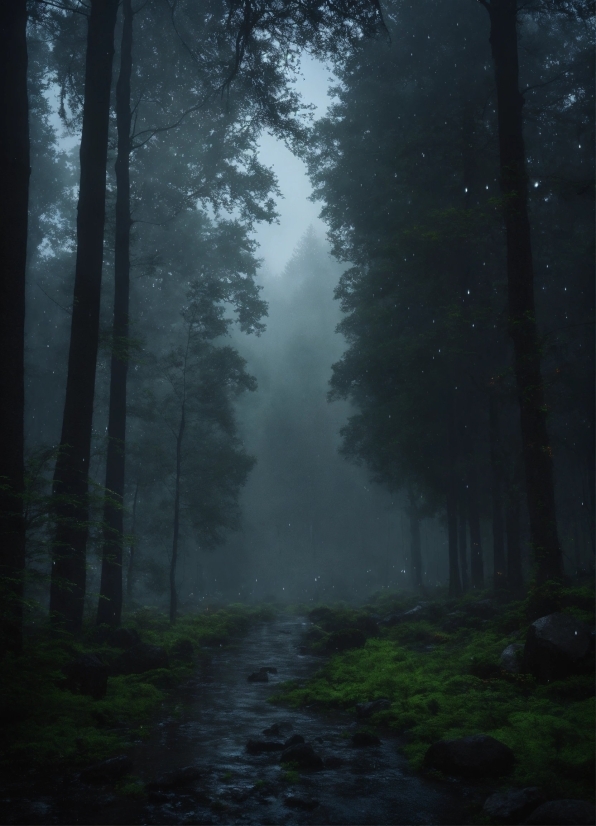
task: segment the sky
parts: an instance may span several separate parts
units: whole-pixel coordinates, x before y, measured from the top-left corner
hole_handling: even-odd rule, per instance
[[[280,274],[300,239],[311,224],[322,237],[325,233],[325,225],[318,217],[322,204],[309,201],[311,188],[304,163],[287,149],[282,142],[265,134],[260,141],[260,161],[275,170],[283,197],[278,202],[279,224],[260,225],[255,234],[260,247],[259,255],[263,260],[263,269],[274,276]],[[302,75],[296,85],[306,103],[316,106],[315,116],[320,117],[324,115],[329,103],[328,91],[331,77],[330,71],[321,63],[305,55],[302,60],[301,69]]]

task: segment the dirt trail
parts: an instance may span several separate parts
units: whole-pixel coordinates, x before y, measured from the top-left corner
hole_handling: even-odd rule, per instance
[[[312,710],[289,710],[266,702],[281,681],[307,677],[320,667],[320,659],[299,653],[299,639],[305,620],[284,615],[273,622],[256,627],[234,645],[217,652],[209,664],[198,669],[195,679],[178,692],[178,714],[161,721],[149,739],[131,752],[135,775],[150,785],[166,773],[191,765],[198,769],[199,778],[176,788],[158,787],[146,799],[125,801],[106,790],[91,791],[72,781],[53,797],[29,802],[29,822],[62,823],[245,824],[452,824],[464,822],[465,801],[461,787],[438,786],[410,773],[393,736],[384,736],[379,747],[353,748],[349,737],[357,727],[352,717],[344,714],[322,715]],[[279,762],[279,752],[252,756],[245,751],[248,739],[263,737],[263,731],[275,724],[287,724],[281,737],[270,736],[274,741],[299,733],[332,768],[289,776]],[[247,676],[265,665],[277,669],[267,683],[247,682]],[[36,806],[42,820],[33,819],[31,806]]]

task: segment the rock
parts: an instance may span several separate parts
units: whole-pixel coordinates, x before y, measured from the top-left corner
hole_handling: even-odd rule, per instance
[[[595,822],[595,807],[593,803],[581,800],[567,799],[561,799],[544,803],[534,810],[526,820],[525,824],[535,824],[535,826],[592,826]]]
[[[146,643],[139,643],[134,645],[119,658],[116,664],[117,673],[122,674],[140,674],[149,671],[169,667],[169,658],[167,653],[164,648]]]
[[[80,772],[80,780],[86,783],[97,783],[115,781],[132,772],[133,762],[128,756],[122,755],[101,762],[88,767],[84,769]]]
[[[108,637],[108,643],[110,646],[124,649],[130,649],[131,647],[140,643],[140,638],[138,632],[134,629],[119,627],[111,631]]]
[[[289,722],[283,721],[282,722],[271,724],[273,725],[266,729],[262,733],[266,736],[279,736],[285,731],[289,731],[293,730],[293,724]]]
[[[343,652],[350,649],[364,647],[368,638],[367,633],[359,628],[347,628],[331,633],[325,644],[325,649],[328,654]]]
[[[303,743],[291,746],[283,751],[280,758],[280,762],[285,763],[295,763],[300,769],[307,770],[318,770],[324,768],[323,760],[314,750],[310,744]]]
[[[351,740],[353,746],[361,748],[359,747],[379,746],[381,742],[377,736],[371,733],[364,731],[358,731],[353,734]]]
[[[537,806],[544,801],[544,796],[538,787],[529,787],[522,789],[512,789],[502,792],[498,792],[488,797],[483,806],[483,812],[490,817],[504,824],[511,824],[518,823],[526,817]]]
[[[344,759],[338,755],[330,755],[325,758],[324,763],[325,767],[329,769],[339,768],[345,763]]]
[[[193,784],[202,776],[199,769],[192,765],[170,771],[162,775],[155,780],[147,784],[147,789],[153,791],[163,791],[176,789]]]
[[[413,608],[401,613],[393,613],[380,620],[378,624],[385,627],[391,627],[401,623],[422,618],[424,612],[424,608],[422,605],[418,605]]]
[[[91,696],[95,699],[104,698],[107,692],[108,668],[96,654],[81,654],[65,668],[67,689],[73,692]]]
[[[250,674],[247,678],[247,682],[268,682],[269,679],[267,671],[258,671]]]
[[[512,643],[505,648],[501,654],[499,662],[501,668],[505,671],[512,674],[519,674],[521,669],[523,651],[524,647],[521,643]]]
[[[535,621],[528,630],[524,652],[524,668],[540,680],[546,681],[564,678],[576,672],[590,651],[590,630],[584,623],[569,614],[553,613]]]
[[[277,668],[269,666],[264,666],[266,667],[261,667],[258,671],[263,672],[270,674],[276,674],[278,673]]]
[[[246,749],[249,754],[256,755],[267,752],[283,751],[285,746],[282,742],[265,740],[249,739],[246,745]]]
[[[320,805],[318,801],[311,799],[307,799],[294,796],[289,796],[284,799],[284,805],[290,808],[299,809],[307,811],[312,811]]]
[[[187,639],[179,639],[173,644],[171,651],[172,655],[177,659],[188,661],[192,659],[194,652],[194,647],[191,641]]]
[[[366,718],[376,713],[390,708],[391,703],[389,699],[385,698],[380,698],[375,700],[363,703],[356,704],[356,715],[360,718]]]
[[[451,740],[439,741],[430,746],[425,755],[424,762],[427,767],[437,769],[447,774],[475,777],[498,776],[508,773],[512,770],[514,762],[514,755],[509,747],[490,736],[480,734]]]
[[[284,749],[292,746],[297,744],[301,744],[305,742],[304,738],[298,734],[294,734],[284,742]]]

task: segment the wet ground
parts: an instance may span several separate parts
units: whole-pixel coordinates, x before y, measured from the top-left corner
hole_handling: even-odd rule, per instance
[[[278,824],[463,824],[469,801],[463,786],[436,784],[410,773],[396,737],[382,733],[381,745],[355,749],[350,738],[358,726],[353,717],[344,714],[324,715],[310,709],[290,710],[267,702],[281,681],[309,677],[321,664],[320,659],[300,653],[300,636],[305,620],[287,616],[257,627],[231,647],[223,648],[197,670],[196,677],[178,692],[174,715],[159,722],[150,739],[131,750],[134,774],[153,789],[148,796],[124,799],[108,787],[87,787],[75,777],[64,778],[34,798],[22,791],[2,800],[2,823],[21,823]],[[249,738],[283,740],[293,734],[300,734],[325,761],[325,769],[312,772],[289,772],[280,764],[279,751],[252,756],[245,750]],[[196,767],[199,776],[174,788],[159,782],[162,774],[189,766]],[[249,674],[266,666],[278,669],[266,683],[246,681]],[[263,732],[277,723],[283,734],[265,737]]]

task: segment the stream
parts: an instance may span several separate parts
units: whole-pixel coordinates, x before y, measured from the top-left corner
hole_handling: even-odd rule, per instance
[[[381,745],[357,748],[351,745],[350,735],[359,727],[353,716],[344,713],[322,714],[314,710],[284,708],[267,702],[281,681],[310,677],[321,665],[321,659],[300,652],[300,635],[306,624],[302,618],[284,615],[271,622],[256,626],[234,644],[215,652],[210,661],[199,666],[194,678],[178,690],[169,709],[174,714],[159,721],[148,739],[130,750],[134,774],[152,788],[147,797],[129,798],[114,794],[109,787],[90,787],[73,778],[64,780],[34,799],[12,798],[13,808],[5,796],[1,822],[23,823],[272,824],[455,824],[465,822],[466,792],[463,786],[431,782],[410,772],[395,735],[381,732]],[[279,751],[252,756],[246,749],[248,739],[282,740],[299,733],[325,761],[324,770],[288,774],[280,764]],[[197,777],[174,788],[159,782],[164,773],[195,766]],[[267,682],[247,682],[247,676],[265,666],[277,669]],[[262,734],[276,723],[283,734],[276,736]]]

